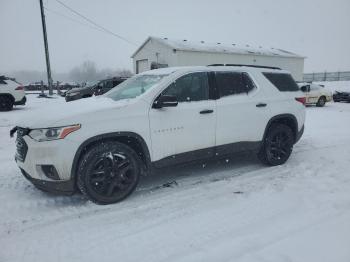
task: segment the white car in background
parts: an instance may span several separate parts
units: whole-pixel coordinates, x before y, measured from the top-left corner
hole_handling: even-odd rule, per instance
[[[311,83],[298,83],[299,86],[302,92],[304,92],[306,100],[306,105],[315,105],[319,107],[323,107],[326,103],[332,101],[332,92],[326,89],[324,86]]]
[[[0,76],[0,111],[8,111],[12,110],[13,106],[16,105],[25,105],[26,101],[26,98],[24,88],[20,83],[16,82],[16,80],[15,79],[3,76]]]

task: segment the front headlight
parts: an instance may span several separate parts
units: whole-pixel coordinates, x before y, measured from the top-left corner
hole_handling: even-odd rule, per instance
[[[57,127],[38,129],[34,129],[29,132],[29,136],[33,139],[39,142],[46,141],[56,140],[59,139],[63,139],[69,134],[81,128],[81,124],[76,124],[76,125],[61,127]]]

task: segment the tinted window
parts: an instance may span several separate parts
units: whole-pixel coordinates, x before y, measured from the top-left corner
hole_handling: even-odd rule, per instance
[[[7,84],[4,80],[0,79],[0,84],[6,85]]]
[[[236,94],[246,93],[245,82],[244,84],[242,73],[236,72],[217,72],[216,75],[216,80],[220,95],[220,97],[223,97]]]
[[[198,72],[200,73],[195,73],[189,74],[179,78],[166,89],[163,93],[163,95],[172,95],[177,97],[178,102],[187,102],[194,101],[209,100],[209,89],[207,73],[203,72]]]
[[[282,73],[263,73],[266,78],[280,91],[297,91],[299,90],[298,86],[290,74]]]

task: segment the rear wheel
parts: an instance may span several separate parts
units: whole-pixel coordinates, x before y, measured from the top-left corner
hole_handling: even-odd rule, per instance
[[[323,95],[322,97],[320,97],[316,105],[318,107],[323,107],[326,103],[326,99]]]
[[[293,148],[294,140],[294,136],[292,131],[290,127],[286,125],[282,124],[272,124],[269,128],[266,136],[263,142],[262,148],[260,150],[258,154],[258,158],[265,164],[272,166],[280,165],[286,162],[290,156]]]
[[[14,103],[12,98],[10,96],[6,95],[0,95],[0,111],[9,111],[13,109],[13,107]]]
[[[122,200],[131,194],[135,189],[138,183],[141,170],[140,160],[137,154],[129,147],[121,143],[115,142],[103,142],[94,146],[84,155],[79,164],[77,184],[81,192],[90,200],[98,204],[108,204],[115,203]]]

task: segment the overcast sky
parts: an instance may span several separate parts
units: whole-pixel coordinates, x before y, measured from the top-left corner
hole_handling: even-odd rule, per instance
[[[285,49],[306,56],[305,72],[340,70],[350,70],[350,0],[316,0],[312,1],[302,0],[243,0],[211,0],[207,1],[201,0],[149,0],[145,1],[125,0],[60,0],[74,9],[117,34],[121,35],[136,45],[125,42],[115,37],[86,26],[88,23],[61,6],[56,0],[43,0],[47,9],[46,14],[51,67],[55,72],[65,72],[86,60],[94,60],[99,68],[132,68],[131,55],[149,35],[172,38],[225,43],[240,43]],[[16,70],[45,70],[45,61],[40,13],[39,0],[0,0],[0,73]]]

